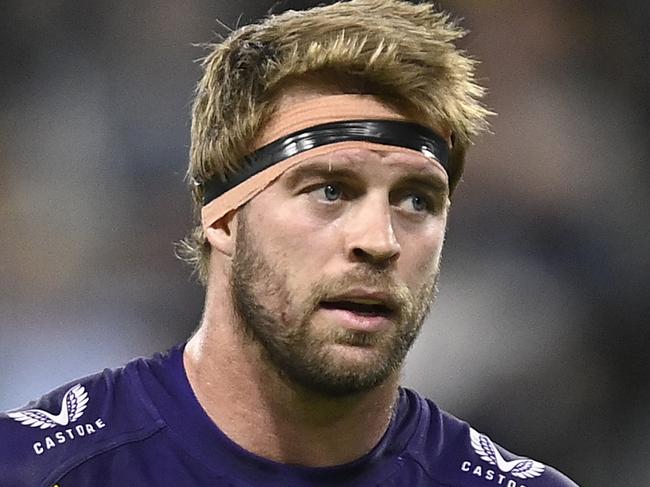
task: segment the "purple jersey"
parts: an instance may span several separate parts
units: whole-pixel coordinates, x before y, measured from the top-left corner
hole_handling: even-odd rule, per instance
[[[241,487],[280,486],[284,487],[331,486],[541,487],[567,487],[576,485],[554,469],[536,461],[511,454],[465,423],[440,410],[430,401],[407,389],[400,389],[398,403],[388,430],[372,451],[353,462],[335,467],[311,468],[281,464],[267,460],[244,450],[224,435],[205,413],[194,395],[186,376],[182,362],[183,346],[149,359],[136,359],[122,368],[110,370],[73,382],[46,395],[22,409],[0,415],[0,487],[158,486],[220,486]]]

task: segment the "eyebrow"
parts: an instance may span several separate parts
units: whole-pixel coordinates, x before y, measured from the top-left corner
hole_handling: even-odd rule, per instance
[[[292,187],[294,187],[299,184],[301,180],[318,177],[335,177],[347,179],[353,179],[358,178],[357,172],[349,168],[341,167],[334,168],[333,165],[328,162],[309,163],[290,170],[286,176],[286,184]]]
[[[303,180],[313,178],[335,178],[351,180],[359,179],[359,175],[357,171],[348,167],[336,167],[339,163],[331,163],[328,161],[319,161],[301,165],[289,171],[285,176],[285,184],[292,188],[296,187]],[[439,175],[435,171],[426,170],[410,173],[401,177],[397,181],[398,184],[415,184],[437,192],[441,192],[448,191],[448,183]]]

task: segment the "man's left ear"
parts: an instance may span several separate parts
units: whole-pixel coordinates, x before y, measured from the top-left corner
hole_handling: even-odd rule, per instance
[[[234,255],[237,227],[237,211],[234,210],[229,212],[220,219],[216,221],[205,230],[205,235],[213,250],[221,253],[231,259]]]

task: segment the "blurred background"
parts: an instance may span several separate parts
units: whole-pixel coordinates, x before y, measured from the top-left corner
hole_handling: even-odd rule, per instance
[[[455,13],[472,32],[461,45],[482,61],[478,76],[490,89],[486,103],[500,115],[492,119],[493,134],[482,137],[470,153],[463,184],[456,193],[444,258],[440,296],[406,367],[405,381],[510,449],[556,466],[584,486],[650,485],[649,291],[650,251],[649,79],[650,4],[644,0],[559,0],[443,0],[438,5]],[[204,291],[191,279],[189,269],[173,257],[173,245],[191,228],[191,203],[183,181],[189,143],[189,111],[203,51],[192,44],[212,40],[225,31],[215,19],[232,27],[250,22],[267,12],[314,5],[318,2],[293,2],[204,0],[103,2],[4,0],[0,24],[0,410],[16,407],[65,381],[157,351],[184,340],[199,323]]]

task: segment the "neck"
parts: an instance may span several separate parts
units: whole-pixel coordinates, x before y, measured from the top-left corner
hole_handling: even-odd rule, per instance
[[[355,460],[371,450],[379,441],[387,429],[397,394],[397,374],[375,389],[349,396],[333,398],[321,395],[287,382],[267,363],[257,345],[239,336],[234,325],[232,313],[218,311],[230,308],[206,302],[206,310],[201,328],[190,340],[185,348],[184,362],[189,381],[200,403],[209,416],[228,437],[244,449],[268,459],[283,463],[315,467],[337,465]]]

